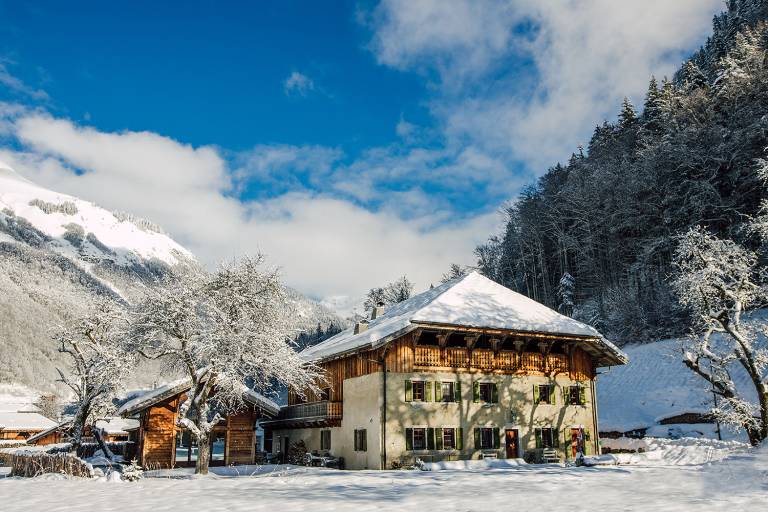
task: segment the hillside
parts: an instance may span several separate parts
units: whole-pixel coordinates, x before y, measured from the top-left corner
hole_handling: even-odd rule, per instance
[[[136,299],[145,288],[176,266],[196,264],[195,256],[152,223],[129,214],[108,211],[90,202],[48,190],[28,181],[4,164],[0,164],[0,382],[17,382],[43,391],[53,389],[60,356],[50,338],[51,331],[68,315],[80,312],[96,296],[109,296],[126,303]],[[319,323],[325,330],[330,324],[343,325],[343,321],[332,311],[310,300],[293,290],[288,290],[289,296],[296,310],[295,326],[297,330],[316,331]],[[144,383],[139,376],[134,385],[149,385],[153,379]]]
[[[650,77],[646,97],[626,99],[615,120],[598,122],[586,147],[578,147],[567,162],[554,165],[505,209],[506,224],[502,232],[477,249],[478,266],[486,276],[596,327],[607,336],[621,343],[680,336],[689,327],[687,312],[680,308],[668,282],[677,235],[701,224],[714,233],[755,248],[756,242],[747,238],[741,224],[757,212],[766,190],[758,172],[768,144],[768,2],[764,0],[729,0],[726,12],[714,17],[712,37],[671,78]]]

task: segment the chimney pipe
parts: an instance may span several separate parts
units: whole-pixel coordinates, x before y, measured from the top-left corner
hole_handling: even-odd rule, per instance
[[[357,322],[355,325],[354,330],[354,334],[356,335],[361,333],[367,330],[368,328],[368,323],[363,321],[364,322]]]

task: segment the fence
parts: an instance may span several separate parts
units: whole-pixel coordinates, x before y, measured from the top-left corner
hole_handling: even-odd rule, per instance
[[[11,476],[32,477],[47,473],[64,473],[72,476],[90,478],[94,476],[93,467],[79,458],[69,453],[54,453],[23,451],[18,451],[15,453],[11,454],[9,464],[11,468]]]

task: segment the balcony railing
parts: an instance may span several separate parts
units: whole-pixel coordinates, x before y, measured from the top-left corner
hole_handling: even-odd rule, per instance
[[[492,350],[482,349],[471,350],[471,362],[470,358],[470,351],[465,348],[449,347],[444,349],[434,346],[415,346],[415,366],[420,367],[466,368],[490,371],[523,372],[551,372],[556,373],[569,371],[568,356],[564,354],[549,354],[545,356],[538,352],[528,352],[518,353],[514,351],[500,351],[495,354]]]
[[[297,419],[320,418],[334,419],[342,417],[342,402],[336,402],[320,401],[316,402],[293,405],[282,408],[277,419],[280,420]]]

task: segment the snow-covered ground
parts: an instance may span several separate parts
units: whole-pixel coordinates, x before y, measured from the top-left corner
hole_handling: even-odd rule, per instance
[[[767,446],[762,449],[733,454],[727,459],[711,464],[688,466],[665,466],[650,464],[633,466],[569,467],[558,465],[521,465],[498,469],[473,469],[430,471],[367,471],[355,472],[286,466],[269,466],[213,469],[214,474],[204,478],[193,478],[189,469],[160,472],[137,483],[99,481],[65,480],[55,474],[33,479],[0,478],[0,508],[5,512],[36,510],[55,511],[126,510],[159,512],[167,510],[298,511],[436,510],[441,511],[537,510],[558,511],[630,510],[699,511],[719,510],[740,511],[765,510],[768,505],[768,450]]]

